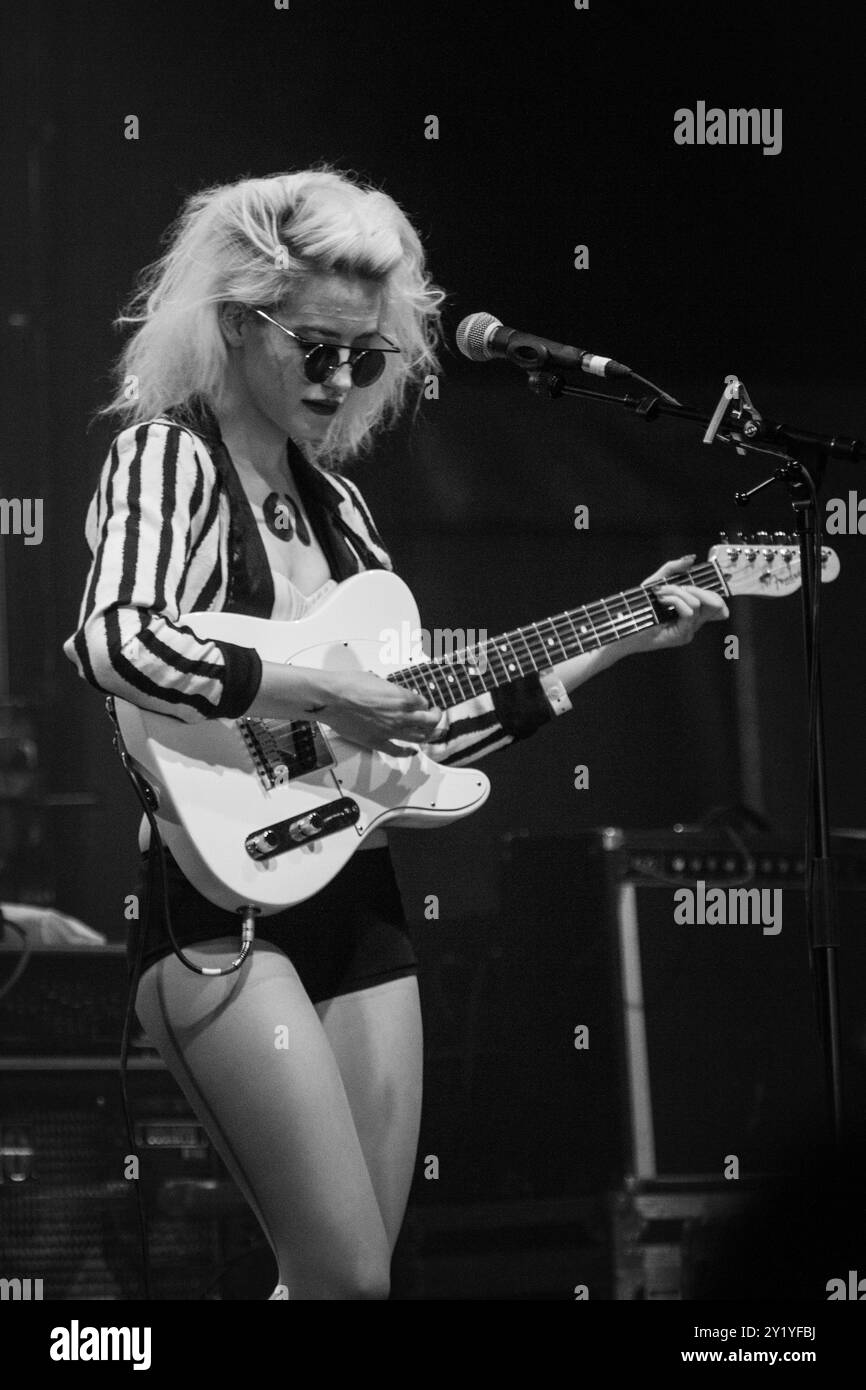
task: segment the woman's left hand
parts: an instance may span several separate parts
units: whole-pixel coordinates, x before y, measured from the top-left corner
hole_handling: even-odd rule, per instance
[[[725,621],[729,616],[729,611],[723,598],[714,592],[691,585],[683,585],[663,582],[667,576],[688,569],[695,561],[696,555],[687,555],[677,560],[668,562],[643,581],[644,585],[652,585],[659,601],[674,608],[677,613],[677,620],[663,623],[625,637],[617,645],[619,655],[676,647],[689,644],[706,621]]]

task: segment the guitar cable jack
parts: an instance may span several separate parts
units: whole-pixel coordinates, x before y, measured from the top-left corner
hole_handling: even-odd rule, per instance
[[[249,905],[237,910],[244,915],[241,932],[241,951],[234,961],[225,967],[205,967],[197,966],[183,958],[185,964],[190,964],[197,972],[210,977],[216,977],[228,975],[240,969],[253,947],[255,935],[255,916],[260,912],[258,908]]]

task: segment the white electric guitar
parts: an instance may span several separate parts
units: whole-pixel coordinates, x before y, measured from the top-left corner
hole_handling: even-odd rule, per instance
[[[441,765],[424,755],[390,756],[351,743],[322,723],[244,717],[187,723],[116,699],[116,719],[129,756],[148,786],[163,840],[190,881],[215,905],[232,911],[254,906],[265,916],[311,897],[333,879],[369,833],[396,819],[408,827],[447,824],[479,809],[491,789],[483,772]],[[391,634],[419,633],[419,613],[407,585],[388,571],[369,571],[346,580],[307,618],[290,623],[211,611],[183,614],[183,623],[199,636],[255,648],[263,660],[333,671],[368,671],[425,694],[439,708],[455,706],[468,698],[670,619],[650,586],[640,586],[433,660],[418,651],[395,661]],[[800,555],[793,541],[770,545],[760,539],[713,546],[707,561],[668,581],[694,584],[725,596],[745,594],[777,598],[800,588]],[[822,549],[822,581],[833,580],[840,570],[837,555]]]

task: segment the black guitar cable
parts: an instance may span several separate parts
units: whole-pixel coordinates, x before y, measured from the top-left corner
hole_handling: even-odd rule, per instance
[[[153,892],[153,879],[152,864],[149,858],[145,886],[143,911],[134,925],[134,958],[130,971],[127,1002],[122,1033],[120,1059],[120,1083],[123,1113],[129,1153],[135,1156],[138,1162],[137,1146],[134,1133],[128,1095],[128,1058],[135,1002],[141,969],[145,937],[144,924],[148,919]],[[136,1195],[144,1297],[148,1302],[152,1300],[147,1219],[139,1174],[136,1179]]]
[[[175,953],[188,968],[201,975],[215,976],[228,975],[240,968],[253,946],[255,909],[248,909],[243,921],[241,953],[227,968],[200,967],[185,956],[174,936],[169,907],[163,843],[151,803],[152,794],[150,788],[134,767],[122,738],[114,707],[113,697],[106,698],[106,708],[114,726],[114,746],[146,817],[151,833],[145,881],[144,903],[132,929],[134,933],[134,956],[131,968],[120,1050],[120,1085],[123,1114],[129,1152],[138,1158],[128,1093],[128,1061],[134,1011],[143,958],[146,931],[155,897],[155,867],[159,867],[160,889],[164,922]],[[139,1178],[136,1183],[137,1210],[142,1267],[142,1281],[145,1300],[152,1301],[147,1217]]]
[[[188,969],[203,976],[214,977],[226,976],[238,970],[247,958],[254,943],[255,930],[254,919],[260,910],[250,905],[243,909],[240,954],[227,967],[205,967],[197,964],[184,954],[174,935],[169,905],[164,846],[154,812],[152,790],[133,765],[123,741],[115,710],[113,697],[106,698],[106,707],[114,725],[114,745],[141,805],[150,829],[150,842],[148,860],[149,877],[154,857],[159,865],[161,906],[164,924],[175,954]]]

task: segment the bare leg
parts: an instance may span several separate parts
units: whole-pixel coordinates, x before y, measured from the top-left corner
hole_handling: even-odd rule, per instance
[[[403,1221],[415,1164],[420,1123],[422,1092],[422,1023],[416,977],[406,977],[326,1001],[316,1006],[341,1074],[390,1246],[392,1252]]]
[[[268,942],[259,942],[242,971],[221,979],[202,978],[190,971],[172,954],[143,973],[136,1008],[145,1030],[214,1141],[215,1146],[258,1217],[274,1251],[281,1281],[292,1299],[341,1299],[388,1298],[390,1245],[337,1062],[321,1022],[286,955]],[[186,949],[196,962],[227,964],[236,952],[236,940],[225,938]]]

